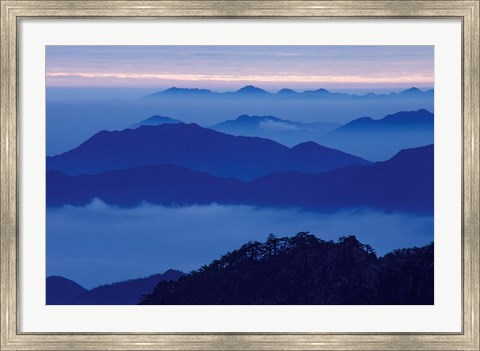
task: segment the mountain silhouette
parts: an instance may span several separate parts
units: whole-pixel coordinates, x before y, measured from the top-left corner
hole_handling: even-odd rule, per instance
[[[379,162],[366,166],[352,166],[320,174],[304,174],[296,172],[281,172],[257,179],[251,185],[251,191],[258,198],[262,198],[262,205],[273,206],[289,206],[293,204],[306,208],[314,208],[326,211],[344,208],[370,207],[390,211],[398,211],[433,215],[434,185],[434,149],[433,145],[423,147],[403,150],[388,161]]]
[[[47,171],[47,206],[61,206],[66,204],[86,205],[96,197],[109,204],[130,207],[146,202],[168,206],[218,203],[223,204],[239,204],[278,207],[297,207],[324,212],[349,208],[370,207],[388,211],[400,211],[421,214],[433,214],[434,147],[430,146],[402,151],[390,160],[363,166],[354,165],[319,174],[309,174],[291,171],[274,173],[248,182],[244,182],[231,178],[220,177],[171,165],[144,166],[92,175],[69,176],[57,171]],[[304,155],[315,154],[322,151],[321,147],[314,143],[306,143],[291,149]]]
[[[271,94],[266,91],[252,85],[248,85],[234,92],[234,94],[241,95],[250,95],[248,96],[255,95],[260,95]]]
[[[384,160],[393,156],[398,150],[432,144],[434,140],[434,115],[430,112],[424,109],[416,111],[404,111],[389,115],[377,120],[367,117],[358,118],[332,131],[321,138],[321,142],[325,145],[347,152],[356,152],[356,154],[371,160]],[[407,94],[415,94],[414,90],[413,92]]]
[[[215,93],[207,89],[187,88],[181,88],[173,87],[168,89],[151,94],[147,95],[145,98],[149,99],[154,98],[167,96],[168,97],[203,97],[215,94]]]
[[[163,124],[170,124],[183,123],[182,121],[168,117],[156,115],[155,115],[136,123],[131,125],[129,128],[134,129],[144,125],[149,126],[155,126]]]
[[[59,305],[64,304],[68,301],[88,291],[88,290],[81,286],[75,282],[66,278],[58,276],[51,276],[46,278],[46,305]]]
[[[222,122],[211,127],[212,129],[232,135],[253,136],[271,139],[280,143],[291,147],[303,142],[320,140],[322,135],[340,126],[339,124],[333,123],[323,123],[319,122],[313,123],[306,123],[294,122],[286,119],[282,119],[274,116],[255,116],[241,115],[235,119]]]
[[[80,205],[87,205],[92,199],[97,197],[107,203],[130,207],[146,202],[167,205],[209,204],[213,202],[226,203],[235,203],[242,200],[239,198],[246,184],[233,178],[226,178],[216,177],[206,173],[195,171],[172,165],[149,165],[121,170],[111,171],[94,175],[87,175],[69,176],[57,171],[47,171],[47,206],[60,206],[65,204]]]
[[[291,89],[285,88],[281,89],[280,89],[276,94],[280,96],[295,96],[299,93]]]
[[[141,304],[174,305],[180,304],[197,305],[382,305],[432,305],[434,301],[434,276],[433,243],[424,247],[398,250],[379,258],[370,246],[360,243],[355,236],[341,237],[338,242],[324,241],[307,233],[300,233],[293,237],[277,238],[271,234],[265,243],[250,242],[174,282],[160,282],[153,291],[142,299]]]
[[[423,91],[415,87],[411,87],[411,88],[404,90],[399,93],[399,95],[404,96],[420,96],[423,94],[433,95],[434,94],[434,90],[432,89],[425,91]]]
[[[372,92],[362,95],[342,93],[332,92],[324,88],[320,88],[313,90],[308,90],[300,92],[287,88],[283,88],[274,93],[269,92],[253,85],[247,85],[235,91],[219,92],[215,92],[207,89],[189,88],[183,88],[173,87],[144,96],[149,99],[167,96],[172,97],[187,97],[200,96],[208,98],[216,98],[238,96],[236,97],[249,96],[262,96],[268,98],[291,96],[295,96],[298,98],[309,98],[314,97],[323,98],[327,97],[348,98],[368,98],[375,97],[388,98],[405,96],[416,97],[433,94],[433,89],[425,91],[412,87],[396,93],[384,94],[377,94]]]
[[[78,147],[63,154],[47,158],[47,170],[58,170],[66,174],[75,175],[84,173],[93,174],[111,170],[158,164],[170,164],[204,172],[221,177],[233,177],[243,180],[249,180],[279,171],[292,170],[301,172],[318,173],[354,164],[370,164],[366,160],[343,152],[318,145],[317,152],[304,154],[295,148],[290,148],[268,139],[253,137],[233,136],[202,127],[195,124],[164,124],[157,126],[142,126],[136,129],[128,129],[121,131],[100,131]]]
[[[62,277],[47,277],[47,305],[63,304],[64,305],[133,305],[138,304],[142,297],[148,293],[161,281],[175,281],[185,273],[175,270],[169,270],[162,274],[156,274],[145,278],[133,279],[99,286],[90,290],[85,289],[69,290],[68,285],[64,284],[59,284],[59,282],[69,282],[70,285],[79,286],[77,283]]]

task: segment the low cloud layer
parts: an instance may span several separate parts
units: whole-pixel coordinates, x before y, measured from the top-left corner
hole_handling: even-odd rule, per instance
[[[249,241],[264,241],[270,233],[280,236],[291,236],[301,231],[307,231],[324,240],[334,240],[343,235],[356,235],[361,242],[371,245],[380,255],[398,248],[420,246],[433,241],[433,217],[421,217],[404,214],[389,214],[367,210],[345,211],[329,214],[322,214],[290,209],[257,208],[249,206],[223,206],[217,205],[174,208],[145,204],[133,209],[115,208],[96,200],[86,207],[67,207],[47,210],[47,275],[61,275],[74,280],[88,288],[101,284],[159,273],[171,268],[187,272],[211,261]]]

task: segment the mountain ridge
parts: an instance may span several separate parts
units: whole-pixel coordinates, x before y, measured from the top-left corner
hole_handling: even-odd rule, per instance
[[[401,111],[387,115],[379,119],[374,119],[370,117],[361,117],[353,120],[329,132],[321,138],[322,144],[334,148],[347,152],[355,152],[365,158],[376,161],[384,160],[390,158],[400,149],[411,148],[434,143],[434,114],[425,109],[420,109],[415,111]]]
[[[164,124],[157,126],[142,126],[138,128],[119,131],[100,131],[77,147],[63,154],[47,158],[47,170],[59,170],[66,174],[72,175],[100,173],[109,170],[130,168],[143,165],[162,164],[172,164],[222,177],[233,177],[243,180],[248,180],[280,170],[294,170],[318,173],[356,163],[361,164],[370,164],[366,160],[325,146],[326,153],[304,155],[272,140],[258,137],[235,136],[201,127],[196,124],[178,124]]]
[[[208,95],[227,96],[247,94],[249,95],[254,94],[274,96],[288,95],[305,96],[313,96],[311,95],[324,96],[333,95],[342,96],[340,95],[357,97],[368,96],[377,96],[375,97],[398,95],[409,95],[432,94],[434,89],[422,90],[416,87],[413,87],[402,90],[397,93],[393,92],[388,94],[377,94],[373,92],[369,92],[361,94],[352,94],[332,92],[324,88],[320,88],[312,90],[297,91],[290,88],[282,88],[275,92],[270,92],[253,85],[246,85],[234,91],[217,92],[208,89],[194,88],[185,88],[173,87],[147,95],[143,98],[151,98],[158,97],[162,95],[185,94],[194,94],[208,96]]]
[[[280,238],[270,235],[266,242],[249,242],[174,282],[160,282],[151,293],[144,297],[140,304],[149,305],[342,305],[434,305],[434,243],[425,246],[392,251],[379,259],[371,246],[360,243],[355,236],[342,237],[336,242],[322,240],[306,232],[301,232],[294,236]]]
[[[154,115],[150,117],[133,124],[128,127],[128,128],[133,129],[140,127],[144,125],[150,126],[154,126],[164,124],[184,123],[183,121],[176,119],[164,116],[156,115]]]
[[[248,182],[239,181],[233,178],[224,178],[171,165],[144,166],[92,175],[69,176],[57,171],[47,171],[47,205],[57,207],[69,204],[77,206],[85,206],[97,197],[108,204],[126,207],[137,206],[144,202],[168,206],[208,205],[215,203],[229,205],[249,205],[269,207],[296,207],[314,211],[327,212],[361,207],[428,215],[433,214],[433,145],[423,147],[403,150],[390,160],[362,166],[353,165],[318,174],[291,171],[275,172]],[[312,147],[308,144],[302,147]]]
[[[52,278],[60,278],[61,280],[73,282],[78,285],[78,283],[63,277],[53,276],[47,277],[47,305],[133,305],[138,304],[143,295],[148,294],[159,281],[174,281],[185,274],[181,271],[170,269],[165,272],[151,275],[147,277],[131,279],[98,286],[89,290],[84,288],[74,293],[65,290],[56,286],[52,286]],[[57,297],[63,295],[62,298]]]

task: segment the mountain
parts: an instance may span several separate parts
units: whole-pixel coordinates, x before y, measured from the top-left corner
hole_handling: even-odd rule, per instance
[[[234,92],[234,94],[238,95],[257,96],[261,95],[265,96],[266,95],[271,95],[267,91],[251,85],[248,85]]]
[[[430,146],[402,151],[390,160],[364,166],[354,165],[319,174],[309,174],[291,171],[274,173],[248,182],[244,182],[231,178],[223,178],[171,165],[144,166],[92,175],[69,176],[57,171],[47,171],[47,206],[61,206],[66,204],[85,205],[96,197],[109,204],[130,207],[146,202],[168,206],[178,206],[215,203],[224,204],[239,204],[274,207],[296,207],[325,212],[351,208],[369,207],[387,211],[396,211],[432,215],[433,211],[434,147]],[[308,157],[310,153],[315,155],[323,151],[322,147],[314,143],[305,143],[292,149],[293,154],[297,152]]]
[[[435,90],[431,89],[426,91],[423,91],[415,87],[413,87],[408,89],[407,89],[400,92],[399,95],[404,96],[422,96],[423,94],[432,95],[433,97],[434,91]]]
[[[302,95],[306,96],[307,97],[325,98],[329,98],[334,96],[343,98],[344,97],[348,97],[348,94],[344,94],[336,93],[334,94],[327,90],[322,88],[315,90],[311,90],[303,92]]]
[[[249,180],[278,171],[292,170],[301,172],[318,173],[353,164],[369,164],[366,160],[343,152],[318,145],[315,152],[304,153],[297,148],[290,148],[268,139],[253,137],[233,136],[202,127],[195,124],[164,124],[157,126],[142,126],[136,129],[128,129],[120,131],[100,131],[78,147],[58,156],[47,157],[47,170],[58,170],[66,174],[75,175],[84,173],[91,174],[112,170],[159,164],[170,164],[208,173],[221,177],[233,177],[243,180]]]
[[[149,126],[155,126],[163,124],[170,124],[183,123],[183,122],[177,119],[173,119],[173,118],[156,115],[153,116],[132,125],[128,128],[133,129],[135,129],[139,127],[144,125]]]
[[[59,305],[64,304],[68,301],[88,291],[88,290],[81,286],[75,282],[66,278],[58,276],[51,276],[46,278],[46,305]]]
[[[63,277],[47,277],[47,305],[133,305],[138,304],[142,297],[151,291],[160,281],[175,281],[185,273],[175,270],[169,270],[164,273],[152,275],[148,277],[123,281],[97,287],[93,289],[89,290],[83,288],[75,290],[71,290],[69,286],[80,286],[76,283]],[[67,284],[58,282],[69,282]]]
[[[305,123],[295,122],[273,116],[255,116],[241,115],[235,119],[222,122],[211,127],[212,129],[232,135],[253,136],[271,139],[280,143],[291,147],[300,143],[308,141],[315,141],[320,140],[322,135],[331,131],[341,125],[334,123]]]
[[[181,88],[173,87],[162,91],[160,91],[146,96],[147,99],[161,97],[165,96],[174,97],[203,97],[215,94],[217,94],[207,89],[187,88]]]
[[[144,201],[151,203],[167,205],[209,204],[213,202],[226,203],[234,203],[238,201],[244,187],[244,183],[233,178],[226,178],[216,177],[206,173],[191,170],[172,165],[150,165],[108,172],[92,175],[69,176],[57,171],[47,171],[47,206],[61,206],[65,204],[80,205],[86,205],[94,198],[99,198],[106,203],[129,207],[137,206]]]
[[[161,91],[155,92],[144,97],[148,99],[167,96],[174,97],[174,96],[183,97],[201,96],[207,98],[211,97],[218,98],[224,97],[261,96],[268,98],[279,98],[287,96],[301,98],[310,98],[314,97],[321,98],[331,97],[338,98],[354,98],[358,99],[369,98],[376,98],[412,97],[423,97],[427,95],[433,95],[433,89],[424,91],[414,87],[396,93],[384,94],[369,93],[361,95],[355,94],[335,93],[323,88],[312,90],[308,90],[300,92],[287,88],[283,88],[274,93],[269,92],[253,85],[247,85],[235,91],[219,92],[214,92],[208,89],[188,88],[182,88],[174,87]]]
[[[414,111],[405,111],[385,116],[384,118],[375,120],[369,117],[364,117],[356,119],[332,131],[321,138],[322,144],[347,152],[351,152],[371,160],[384,160],[390,158],[400,150],[405,148],[409,148],[432,144],[434,141],[434,115],[430,112],[424,109]],[[416,94],[416,91],[412,91],[405,94]]]
[[[296,172],[281,172],[257,179],[251,184],[251,191],[256,197],[261,199],[263,205],[272,206],[288,206],[293,205],[325,211],[336,210],[344,208],[370,207],[390,211],[397,211],[433,215],[434,185],[434,149],[433,145],[423,147],[403,150],[388,161],[379,162],[366,166],[351,166],[320,174],[304,174]]]
[[[69,304],[76,305],[133,305],[138,304],[142,297],[151,291],[160,281],[174,281],[185,274],[176,270],[169,270],[162,274],[157,274],[144,278],[128,280],[107,285],[103,285],[77,296],[69,301]]]
[[[290,97],[298,95],[299,93],[291,89],[285,88],[281,89],[276,93],[279,96]]]
[[[320,240],[316,237],[307,233],[300,233],[293,237],[278,238],[271,235],[265,243],[250,242],[174,282],[160,282],[153,291],[142,299],[141,304],[152,305],[327,305],[434,305],[434,248],[433,243],[424,247],[398,250],[378,258],[372,248],[359,242],[354,236],[340,238],[338,242]]]

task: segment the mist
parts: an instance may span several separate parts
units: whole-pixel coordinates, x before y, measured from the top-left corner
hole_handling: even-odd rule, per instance
[[[133,89],[130,93],[123,89],[81,89],[67,88],[61,89],[48,88],[47,93],[47,102],[46,106],[47,118],[46,130],[47,136],[47,155],[51,156],[65,152],[77,146],[100,130],[123,130],[131,125],[154,115],[160,115],[182,120],[187,123],[196,123],[204,127],[209,127],[229,119],[234,119],[241,115],[272,115],[280,118],[304,123],[321,122],[343,124],[360,117],[382,118],[386,115],[400,111],[416,110],[423,108],[433,112],[433,96],[411,97],[359,97],[352,96],[348,99],[316,99],[304,98],[280,99],[274,95],[266,98],[254,99],[248,96],[231,98],[214,95],[208,98],[191,96],[172,97],[168,95],[162,98],[146,99],[141,98],[147,91],[143,89]]]
[[[161,273],[171,268],[189,272],[250,241],[265,241],[269,233],[279,236],[291,236],[301,231],[307,231],[324,240],[336,240],[343,235],[355,235],[362,243],[371,245],[380,256],[397,248],[421,246],[433,241],[434,220],[432,216],[420,216],[398,213],[390,214],[364,209],[344,211],[331,214],[320,214],[294,209],[277,209],[246,206],[227,206],[215,205],[172,208],[148,204],[132,209],[124,209],[107,205],[97,199],[85,207],[66,206],[61,208],[47,208],[47,276],[60,275],[73,280],[87,288],[117,281],[147,276],[156,273]]]

